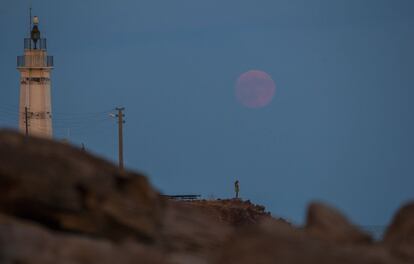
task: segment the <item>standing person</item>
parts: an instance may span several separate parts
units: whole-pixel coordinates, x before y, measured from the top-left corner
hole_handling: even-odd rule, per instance
[[[235,198],[238,199],[239,197],[239,190],[240,192],[239,182],[237,179],[234,184],[235,192]]]

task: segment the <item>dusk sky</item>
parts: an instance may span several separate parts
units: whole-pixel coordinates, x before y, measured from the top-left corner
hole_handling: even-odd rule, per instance
[[[40,31],[48,40],[48,52],[55,57],[55,68],[52,75],[52,90],[55,139],[67,138],[76,145],[85,144],[88,150],[117,162],[116,121],[108,115],[117,106],[125,106],[125,161],[128,168],[145,173],[156,188],[167,194],[200,194],[204,197],[226,198],[233,196],[233,182],[238,178],[242,198],[263,205],[275,215],[302,223],[307,204],[313,200],[325,201],[345,212],[355,223],[363,225],[385,225],[402,203],[414,198],[414,73],[414,0],[180,0],[170,1],[148,0],[33,0],[33,15],[40,16]],[[23,54],[23,39],[28,33],[28,14],[29,0],[1,0],[0,11],[0,75],[1,85],[0,108],[0,127],[18,127],[19,74],[16,68],[16,56]],[[240,75],[249,70],[261,70],[270,75],[276,84],[276,91],[272,102],[265,107],[254,109],[245,107],[236,99],[235,86]]]

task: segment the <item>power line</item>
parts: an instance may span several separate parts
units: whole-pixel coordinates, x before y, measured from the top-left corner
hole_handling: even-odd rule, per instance
[[[73,137],[82,142],[88,141],[87,138],[91,139],[102,138],[114,138],[115,126],[113,126],[113,122],[109,122],[113,117],[118,116],[118,158],[120,163],[120,167],[123,168],[124,159],[123,154],[123,124],[125,123],[124,118],[124,108],[115,108],[119,115],[115,115],[113,109],[93,112],[64,112],[54,111],[52,116],[53,126],[53,130],[56,138],[64,138]],[[0,107],[0,127],[8,127],[17,129],[22,118],[26,134],[30,132],[29,128],[31,121],[35,122],[36,118],[32,117],[32,113],[29,108],[25,108],[23,112],[19,111],[19,108],[10,104],[2,104]],[[48,127],[46,125],[36,124],[37,131],[47,131]],[[112,149],[115,149],[115,142],[111,140],[113,142]]]
[[[81,116],[88,115],[96,115],[105,113],[109,113],[113,111],[113,109],[108,109],[106,110],[94,112],[64,112],[54,111],[54,114],[65,115],[83,115]]]

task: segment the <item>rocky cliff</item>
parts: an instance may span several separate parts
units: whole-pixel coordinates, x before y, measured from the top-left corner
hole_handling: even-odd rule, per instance
[[[414,203],[406,205],[398,212],[386,233],[383,241],[373,242],[369,234],[362,232],[338,211],[324,204],[312,203],[308,209],[306,226],[297,228],[280,219],[275,219],[260,206],[241,200],[223,200],[183,202],[166,200],[153,189],[145,176],[134,172],[119,170],[112,164],[68,145],[40,138],[27,138],[11,131],[0,131],[0,263],[10,264],[87,263],[232,263],[385,263],[414,263]]]

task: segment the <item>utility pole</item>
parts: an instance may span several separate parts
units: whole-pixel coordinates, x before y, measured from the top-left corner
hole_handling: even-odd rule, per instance
[[[123,152],[123,125],[125,122],[123,118],[126,116],[122,112],[126,109],[123,107],[117,107],[116,109],[118,112],[119,113],[115,116],[118,117],[118,137],[119,143],[118,141],[119,155],[119,167],[122,171],[124,169]]]
[[[29,131],[28,126],[29,126],[28,121],[28,108],[26,105],[25,110],[25,135],[27,136],[29,135]]]

